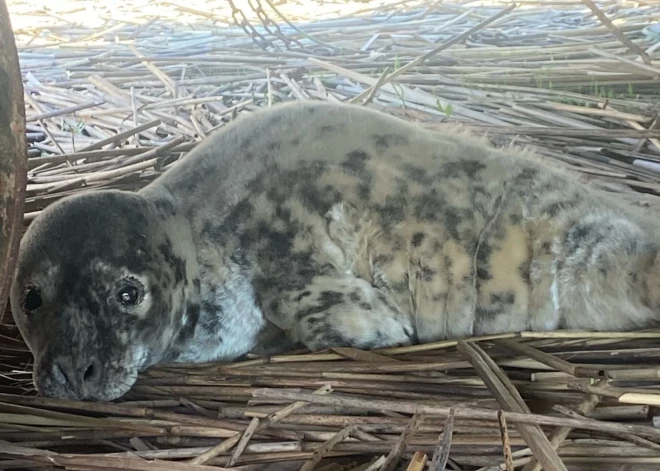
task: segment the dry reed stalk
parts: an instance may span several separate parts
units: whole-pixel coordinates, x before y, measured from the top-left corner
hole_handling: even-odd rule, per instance
[[[605,14],[598,7],[592,0],[581,0],[598,18],[621,42],[633,52],[641,57],[644,62],[648,65],[650,65],[651,61],[648,54],[621,32]]]
[[[404,431],[401,434],[399,438],[391,449],[391,450],[387,457],[380,467],[378,471],[392,471],[397,465],[402,456],[405,451],[414,432],[415,433],[422,418],[421,416],[415,413],[410,420]]]
[[[256,424],[254,430],[250,430],[250,426],[241,434],[240,432],[225,440],[215,447],[198,456],[191,460],[191,464],[202,464],[218,455],[227,451],[237,444],[243,436],[261,431],[267,428],[278,421],[287,416],[297,409],[302,407],[307,404],[301,401],[297,401],[289,406],[281,409],[265,418],[263,422]],[[316,390],[315,394],[326,394],[331,390],[326,385]]]
[[[438,440],[438,442],[433,454],[431,462],[429,466],[429,471],[444,471],[448,461],[451,447],[454,430],[454,412],[450,409],[449,414],[444,424],[443,430]]]
[[[418,451],[413,455],[406,470],[407,471],[423,471],[428,459],[427,455],[422,452]]]
[[[459,341],[458,350],[467,357],[479,375],[496,398],[503,409],[514,412],[530,414],[530,410],[516,389],[506,376],[485,352],[475,344],[471,344]],[[517,424],[518,429],[539,462],[547,469],[567,470],[539,426]]]
[[[355,429],[355,426],[350,426],[343,429],[335,434],[322,444],[319,448],[315,450],[311,458],[305,462],[299,471],[312,471],[317,464],[339,443],[343,441],[352,434]]]
[[[511,442],[506,421],[506,420],[500,412],[498,415],[498,420],[500,428],[504,460],[504,465],[500,465],[507,471],[513,471],[513,460],[511,450]]]
[[[418,411],[427,414],[446,417],[449,413],[450,407],[438,407],[407,401],[365,400],[334,395],[330,396],[316,396],[311,394],[291,392],[287,390],[262,389],[253,391],[254,396],[271,399],[298,400],[337,405],[344,405],[372,411],[387,411],[410,414]],[[612,423],[597,421],[587,421],[575,419],[567,419],[542,415],[513,412],[503,412],[507,421],[526,424],[548,425],[555,426],[568,426],[584,430],[621,433],[633,433],[639,435],[656,438],[660,437],[660,431],[647,426]],[[497,411],[474,408],[459,408],[454,408],[456,418],[467,419],[484,420],[493,422],[497,421]]]

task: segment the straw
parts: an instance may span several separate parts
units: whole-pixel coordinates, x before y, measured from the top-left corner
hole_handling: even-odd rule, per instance
[[[358,103],[437,130],[457,121],[500,146],[516,143],[534,148],[547,162],[576,171],[586,184],[601,188],[654,217],[660,215],[660,130],[657,126],[660,82],[660,6],[648,1],[634,4],[587,0],[536,0],[453,3],[406,0],[280,2],[205,0],[103,3],[78,0],[53,1],[45,10],[26,0],[13,0],[9,5],[21,63],[27,120],[28,168],[24,223],[26,227],[49,205],[70,194],[107,188],[133,191],[146,186],[213,133],[241,115],[296,99]],[[455,470],[470,471],[564,469],[572,471],[651,470],[660,465],[660,332],[517,332],[369,351],[340,347],[321,352],[302,351],[229,363],[160,365],[142,373],[129,393],[114,403],[85,403],[36,397],[31,376],[32,358],[9,314],[0,328],[0,469],[140,470],[151,469],[194,470],[210,469],[334,471]]]

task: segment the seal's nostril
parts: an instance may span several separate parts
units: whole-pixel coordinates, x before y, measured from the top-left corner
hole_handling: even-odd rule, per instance
[[[92,380],[95,374],[95,368],[93,363],[89,365],[89,366],[85,372],[83,378],[84,381],[87,381]]]

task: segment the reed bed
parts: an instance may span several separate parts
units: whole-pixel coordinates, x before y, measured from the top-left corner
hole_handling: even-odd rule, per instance
[[[9,2],[24,77],[29,163],[25,226],[48,205],[67,194],[104,188],[138,189],[153,180],[209,134],[244,113],[289,100],[346,101],[376,108],[435,129],[456,121],[487,134],[494,143],[529,145],[554,163],[579,171],[587,184],[600,186],[656,217],[660,212],[660,132],[657,121],[660,98],[660,7],[655,2],[583,1],[458,2],[412,1],[124,1],[118,4],[71,0],[45,5],[23,0]],[[127,397],[109,404],[51,400],[34,395],[30,372],[32,359],[8,313],[0,330],[0,469],[137,470],[210,470],[215,469],[328,471],[517,470],[660,470],[660,332],[605,333],[567,332],[510,334],[367,352],[344,348],[314,353],[303,351],[268,358],[250,357],[229,364],[165,365],[145,372]]]

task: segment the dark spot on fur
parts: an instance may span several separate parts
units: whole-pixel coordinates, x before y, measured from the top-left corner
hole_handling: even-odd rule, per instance
[[[431,190],[414,198],[414,215],[419,219],[427,221],[436,221],[439,217],[444,206],[445,213],[447,213],[453,208],[446,207],[445,201],[443,195],[438,193],[436,189],[431,189]]]
[[[446,177],[453,178],[464,176],[466,176],[471,179],[475,177],[477,173],[487,167],[483,163],[477,160],[463,160],[459,161],[446,163],[441,167],[440,174]]]
[[[432,281],[433,277],[436,275],[436,271],[428,267],[424,266],[421,271],[422,279],[425,281]]]
[[[516,213],[511,213],[509,217],[511,224],[515,225],[519,224],[522,220],[522,216]]]
[[[389,135],[375,134],[371,136],[371,137],[376,148],[381,151],[385,149],[389,148],[393,146],[401,146],[409,144],[409,140],[406,136],[396,135]]]
[[[604,232],[606,229],[602,227],[598,227],[592,223],[588,223],[578,222],[566,231],[563,244],[568,254],[571,254],[581,247],[585,247],[585,253],[580,257],[585,261],[590,259],[592,253],[597,246],[604,238]]]
[[[196,303],[192,303],[188,302],[186,309],[187,321],[185,325],[183,325],[178,337],[180,339],[185,340],[190,339],[193,335],[199,321],[200,317],[200,305]]]
[[[324,291],[319,294],[318,301],[329,306],[330,307],[343,302],[343,293],[335,291]]]
[[[465,221],[465,216],[469,216],[465,214],[465,210],[458,209],[450,207],[446,207],[444,211],[444,217],[445,227],[449,234],[454,240],[459,241],[463,239],[462,235],[459,229],[462,222]]]
[[[204,315],[199,318],[199,325],[204,331],[211,332],[218,332],[222,318],[222,308],[217,304],[206,300],[201,302],[201,310]]]
[[[520,276],[526,283],[530,283],[530,276],[531,262],[530,260],[526,260],[520,264],[517,269]]]
[[[567,248],[574,250],[578,248],[583,241],[588,238],[592,230],[592,228],[579,223],[578,223],[568,229],[564,238],[564,242]]]
[[[425,237],[426,237],[424,233],[420,232],[416,232],[412,237],[411,242],[414,248],[415,247],[419,247],[423,241]]]
[[[258,194],[263,192],[269,182],[270,175],[265,172],[262,172],[252,179],[253,180],[248,181],[246,186],[250,193],[254,194]]]
[[[358,292],[356,291],[349,293],[349,299],[353,302],[360,302],[361,298]]]
[[[489,269],[482,267],[478,267],[477,270],[477,276],[480,280],[485,281],[489,280],[493,278],[493,276]]]
[[[404,280],[392,282],[390,281],[389,285],[392,290],[396,292],[402,293],[409,292],[409,285],[407,275]]]
[[[338,127],[335,125],[323,125],[318,128],[320,134],[326,134],[331,133],[336,131]]]
[[[291,210],[288,208],[281,205],[276,205],[274,209],[274,212],[275,216],[286,223],[291,222],[292,218],[291,217]]]
[[[297,138],[296,138],[291,141],[291,145],[294,147],[298,146],[300,144],[300,140]]]
[[[393,239],[391,240],[392,248],[395,252],[401,251],[402,250],[404,245],[402,237],[399,235],[395,235]]]
[[[292,249],[294,234],[292,230],[283,231],[273,230],[270,224],[265,221],[260,221],[257,226],[256,233],[256,239],[264,243],[263,252],[267,252],[270,257],[282,259],[288,256]]]
[[[266,149],[270,152],[274,152],[278,151],[281,147],[281,143],[279,142],[271,142],[266,145]]]
[[[323,323],[323,318],[315,317],[316,316],[311,316],[306,318],[306,320],[308,327],[312,330],[317,326],[322,323]]]
[[[322,334],[317,336],[314,340],[314,342],[318,348],[343,347],[350,347],[352,346],[350,341],[340,333],[334,329],[328,326],[327,325]]]
[[[405,219],[405,213],[406,201],[403,196],[395,195],[388,195],[385,200],[385,203],[381,205],[376,205],[375,210],[380,216],[382,225],[384,231],[388,232],[394,224],[401,222]]]
[[[519,184],[531,181],[536,179],[538,175],[538,170],[534,168],[525,168],[519,172],[515,179],[516,183]]]
[[[311,295],[312,293],[309,291],[304,291],[295,298],[296,303],[297,302],[300,302],[303,298]]]
[[[562,208],[562,203],[558,202],[554,202],[549,205],[545,208],[544,213],[551,217],[555,217],[559,213]]]
[[[180,184],[182,189],[183,189],[188,192],[192,192],[196,189],[197,185],[200,180],[200,176],[196,174],[193,174],[190,178],[184,179]]]
[[[411,180],[426,186],[432,184],[434,180],[429,173],[427,169],[409,164],[404,164],[404,170],[407,177]]]
[[[361,302],[363,303],[359,303],[359,307],[363,310],[368,311],[372,310],[372,305],[366,302]]]
[[[301,310],[296,313],[296,319],[299,321],[313,314],[319,314],[328,311],[333,307],[344,302],[344,296],[342,292],[330,291],[322,291],[316,300],[317,304]]]
[[[215,225],[211,220],[205,220],[202,226],[201,234],[215,241],[218,237],[218,232],[221,232],[221,227]]]
[[[368,201],[371,197],[371,186],[367,184],[363,183],[360,183],[357,188],[357,193],[360,200],[364,201]]]
[[[352,171],[358,173],[364,172],[365,168],[365,163],[369,158],[369,154],[361,150],[355,150],[346,154],[346,160],[342,164],[343,167]]]
[[[515,293],[511,291],[501,291],[503,292],[491,293],[490,299],[491,297],[491,303],[496,304],[515,304]]]
[[[492,274],[490,272],[490,258],[492,254],[492,247],[487,243],[483,243],[479,246],[479,250],[477,254],[477,277],[481,280],[488,280],[492,278]]]
[[[159,211],[165,215],[173,216],[175,214],[175,210],[173,205],[170,201],[164,200],[157,200],[154,204]]]
[[[304,205],[311,210],[319,214],[324,214],[329,210],[331,206],[342,200],[342,196],[337,189],[327,186],[324,188],[320,188],[312,182],[308,182],[300,185],[298,192]]]
[[[374,262],[377,264],[386,264],[391,263],[394,259],[393,255],[389,254],[379,254],[374,258]]]
[[[276,299],[271,300],[269,304],[269,309],[271,313],[276,313],[278,312],[280,308],[281,302],[279,298],[274,298]],[[258,303],[261,304],[261,299]],[[259,296],[258,299],[260,299],[261,298]]]
[[[490,308],[478,307],[476,310],[476,318],[481,321],[485,321],[494,320],[495,318],[503,313],[502,309],[500,307]]]
[[[224,220],[222,226],[216,226],[209,234],[214,242],[222,243],[229,233],[230,234],[235,233],[240,231],[245,221],[250,219],[254,211],[254,207],[251,202],[245,199],[238,202]]]
[[[172,243],[168,238],[166,241],[158,246],[158,249],[168,265],[172,267],[174,271],[175,280],[178,284],[183,281],[185,277],[185,263],[183,259],[174,255]]]

